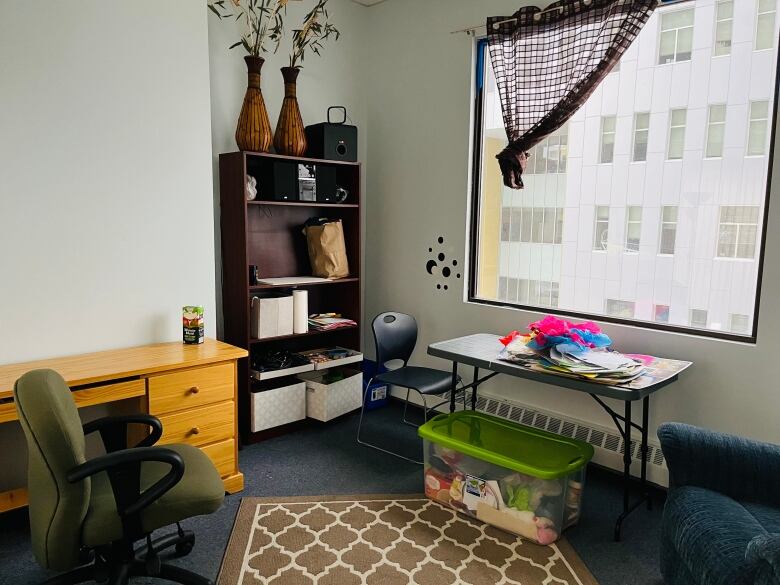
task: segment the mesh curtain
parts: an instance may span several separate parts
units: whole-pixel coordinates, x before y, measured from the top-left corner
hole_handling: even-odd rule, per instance
[[[489,17],[487,21],[488,45],[499,93],[505,128],[510,145],[497,155],[505,186],[515,189],[523,188],[522,176],[528,157],[527,151],[566,122],[586,100],[617,62],[636,37],[656,6],[658,0],[592,0],[586,4],[585,0],[560,0],[547,7],[543,13],[535,6],[524,7],[511,16]]]

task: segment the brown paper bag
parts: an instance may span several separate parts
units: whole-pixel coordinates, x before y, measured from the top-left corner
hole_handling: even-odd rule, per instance
[[[314,276],[326,278],[341,278],[349,276],[349,270],[342,223],[340,219],[320,225],[306,226],[305,231],[312,270]]]

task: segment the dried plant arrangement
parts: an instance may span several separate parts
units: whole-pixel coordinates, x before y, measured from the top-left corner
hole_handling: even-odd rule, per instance
[[[284,17],[288,0],[209,0],[207,4],[209,10],[221,19],[234,17],[236,21],[241,21],[244,26],[244,32],[239,41],[231,45],[230,49],[242,46],[250,56],[258,57],[263,53],[268,52],[267,47],[271,47],[274,53],[278,50],[284,31]]]
[[[317,0],[316,6],[304,17],[302,28],[293,30],[292,49],[288,67],[300,69],[304,60],[306,50],[309,49],[319,56],[324,46],[324,42],[330,38],[339,39],[340,33],[336,27],[329,22],[329,16],[326,6],[329,0]]]

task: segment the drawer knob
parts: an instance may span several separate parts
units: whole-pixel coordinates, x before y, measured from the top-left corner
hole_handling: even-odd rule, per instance
[[[199,388],[196,386],[194,386],[189,389],[189,392],[194,395],[199,393]]]
[[[192,435],[196,435],[200,433],[200,431],[198,427],[193,427],[190,432]]]

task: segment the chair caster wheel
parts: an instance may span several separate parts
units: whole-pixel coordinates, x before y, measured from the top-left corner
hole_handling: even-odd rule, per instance
[[[183,541],[185,542],[180,542],[175,545],[175,556],[180,557],[188,555],[192,551],[194,547],[194,542],[190,541]]]
[[[145,561],[146,569],[148,575],[154,577],[159,576],[161,569],[162,563],[160,557],[155,554],[155,555],[147,557]]]

